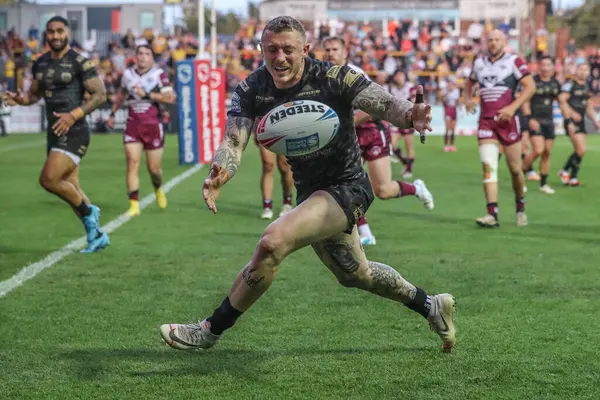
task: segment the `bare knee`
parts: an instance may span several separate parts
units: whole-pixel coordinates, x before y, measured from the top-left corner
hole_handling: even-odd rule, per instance
[[[281,157],[278,160],[278,165],[279,171],[283,174],[290,172],[291,169],[285,158]]]
[[[271,174],[273,173],[274,169],[274,163],[268,162],[263,162],[262,167],[262,171],[264,175]]]
[[[373,183],[373,190],[376,197],[383,200],[390,198],[390,192],[391,190],[390,185],[383,185],[375,183],[374,185]]]
[[[262,265],[270,267],[276,270],[283,260],[289,251],[290,246],[282,229],[276,225],[271,225],[264,232],[258,244],[256,253],[254,260]]]
[[[46,172],[44,170],[40,175],[39,179],[39,183],[45,190],[50,191],[52,192],[54,188],[57,184],[57,179],[56,179]]]

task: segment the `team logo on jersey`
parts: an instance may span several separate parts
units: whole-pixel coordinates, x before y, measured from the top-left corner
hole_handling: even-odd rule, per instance
[[[327,71],[326,76],[326,77],[330,78],[334,78],[334,79],[338,76],[341,69],[341,67],[339,66],[333,66]]]
[[[68,72],[64,72],[62,73],[61,74],[61,81],[64,83],[68,83],[70,82],[72,78],[72,74]]]
[[[237,92],[234,92],[231,98],[231,109],[229,109],[233,112],[240,113],[241,111],[240,97]]]
[[[483,82],[484,86],[489,87],[493,87],[496,85],[498,78],[497,80],[497,76],[493,75],[489,75],[491,76],[484,76],[483,78]]]
[[[348,87],[352,87],[356,81],[359,77],[360,76],[355,70],[351,69],[350,69],[344,78],[344,82]]]
[[[42,80],[43,76],[43,73],[41,72],[37,72],[39,73],[36,73],[35,79],[38,80]]]
[[[90,60],[86,60],[88,61],[85,61],[82,67],[83,69],[83,71],[87,71],[95,67],[94,62]]]

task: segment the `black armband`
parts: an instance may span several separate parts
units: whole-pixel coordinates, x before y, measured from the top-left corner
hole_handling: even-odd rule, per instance
[[[564,118],[564,123],[567,125],[573,122],[574,121],[570,118],[566,118],[565,120]]]
[[[109,117],[114,118],[115,116],[115,111],[111,111],[111,114],[110,112]]]
[[[141,99],[147,100],[151,100],[150,93],[148,92],[149,93],[145,93],[144,97]]]

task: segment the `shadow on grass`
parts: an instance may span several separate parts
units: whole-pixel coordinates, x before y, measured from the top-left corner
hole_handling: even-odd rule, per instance
[[[376,354],[402,353],[426,354],[438,349],[430,347],[412,347],[396,345],[377,348],[332,348],[328,349],[302,348],[269,351],[268,349],[261,350],[222,349],[179,351],[166,348],[162,349],[141,348],[137,349],[97,349],[79,350],[63,354],[63,358],[74,362],[73,369],[78,378],[84,380],[97,380],[108,374],[117,373],[140,378],[163,376],[205,376],[222,373],[249,378],[255,373],[259,364],[275,359],[287,357],[291,359],[315,357],[319,358],[325,355],[342,358],[347,362],[346,356],[367,354],[371,355]],[[151,363],[156,367],[149,370],[146,366],[132,366],[129,370],[121,363]]]

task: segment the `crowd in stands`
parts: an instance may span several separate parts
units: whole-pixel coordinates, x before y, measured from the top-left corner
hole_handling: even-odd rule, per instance
[[[416,22],[408,19],[401,21],[391,21],[387,24],[339,23],[335,25],[323,25],[315,29],[312,23],[305,23],[312,56],[320,59],[324,53],[320,44],[322,39],[333,34],[345,38],[350,62],[360,67],[379,82],[390,82],[397,71],[405,71],[413,84],[421,84],[426,88],[431,104],[439,100],[439,90],[449,76],[454,76],[460,87],[470,74],[474,58],[486,50],[485,36],[487,32],[496,28],[503,29],[509,36],[514,32],[507,22],[495,24],[489,23],[473,24],[463,36],[455,36],[455,27],[448,23],[427,21]],[[79,43],[73,40],[72,47],[97,63],[99,73],[104,80],[110,97],[119,85],[120,77],[124,70],[134,62],[135,47],[141,44],[150,44],[154,49],[157,63],[173,76],[174,66],[178,60],[196,57],[199,47],[197,37],[177,27],[174,34],[161,34],[148,29],[137,35],[130,31],[102,43],[89,39]],[[41,30],[32,26],[29,30],[27,39],[20,38],[14,28],[6,32],[0,32],[0,82],[3,90],[27,90],[31,82],[31,66],[36,57],[48,50]],[[230,91],[253,70],[262,64],[259,45],[264,24],[250,22],[244,24],[230,40],[218,42],[218,61],[227,71],[228,87]],[[600,54],[597,49],[585,52],[575,46],[572,39],[567,46],[564,58],[557,60],[557,78],[562,82],[573,74],[578,63],[588,61],[593,69],[588,85],[596,95],[600,94]],[[544,54],[546,50],[540,45],[537,56]],[[531,69],[536,71],[536,65],[531,64]],[[207,43],[206,52],[211,47]]]

